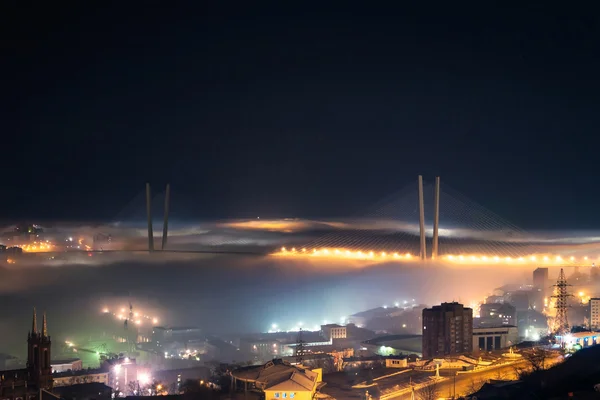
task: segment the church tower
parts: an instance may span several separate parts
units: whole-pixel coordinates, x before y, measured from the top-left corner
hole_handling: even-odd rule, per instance
[[[53,384],[51,365],[51,340],[47,330],[47,326],[46,313],[43,314],[42,331],[38,331],[36,311],[34,307],[33,312],[32,328],[28,336],[28,352],[27,367],[30,381],[39,389],[52,390]]]

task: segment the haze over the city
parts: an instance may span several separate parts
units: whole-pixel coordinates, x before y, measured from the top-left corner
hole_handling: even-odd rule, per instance
[[[593,391],[600,377],[596,364],[600,332],[600,188],[598,175],[600,66],[598,10],[568,5],[412,4],[331,3],[137,2],[76,3],[1,3],[0,89],[0,399],[40,400],[47,394],[66,400],[93,400],[163,395],[232,399],[251,396],[266,399],[401,399],[413,396],[426,400],[478,393],[559,395]]]

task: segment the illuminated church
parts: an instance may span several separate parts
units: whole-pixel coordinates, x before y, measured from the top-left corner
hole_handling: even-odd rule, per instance
[[[38,332],[36,312],[34,307],[33,314],[32,328],[28,335],[28,341],[27,364],[26,368],[22,369],[0,371],[0,400],[37,400],[50,399],[55,400],[59,397],[51,393],[53,386],[53,381],[51,369],[51,339],[48,334],[46,316],[44,312],[42,324],[42,330]]]

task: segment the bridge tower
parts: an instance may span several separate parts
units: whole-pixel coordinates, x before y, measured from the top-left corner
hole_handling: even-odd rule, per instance
[[[149,252],[154,252],[153,222],[152,224],[151,196],[151,188],[150,183],[146,183],[146,204],[147,214],[148,236],[148,248]],[[164,216],[161,250],[165,250],[167,244],[168,232],[168,222],[170,202],[170,184],[167,184],[165,193]]]
[[[439,212],[440,190],[440,178],[439,176],[435,178],[434,195],[434,209],[433,232],[432,257],[433,261],[438,257],[439,249]]]
[[[161,250],[165,250],[166,244],[167,244],[168,230],[169,202],[170,204],[170,184],[167,183],[166,188],[165,194],[164,215],[163,229],[162,242]]]
[[[146,202],[147,214],[148,236],[148,248],[149,252],[154,252],[154,245],[153,230],[152,223],[151,200],[151,190],[150,183],[146,183]]]
[[[423,183],[422,175],[418,175],[418,191],[419,213],[419,218],[420,240],[420,260],[425,260],[427,256],[426,247],[425,225],[424,216],[424,206]]]

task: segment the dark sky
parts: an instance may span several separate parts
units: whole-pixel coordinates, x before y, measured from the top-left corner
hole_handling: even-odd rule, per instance
[[[158,188],[171,181],[174,196],[190,200],[198,216],[213,218],[249,216],[318,217],[361,214],[367,206],[414,181],[420,172],[430,181],[438,173],[445,184],[524,228],[594,228],[599,224],[598,136],[600,72],[598,10],[539,7],[517,8],[464,7],[439,8],[437,2],[428,2],[420,9],[354,7],[351,2],[313,8],[291,8],[291,2],[279,2],[279,8],[244,8],[234,2],[187,3],[195,5],[176,8],[173,2],[102,2],[98,8],[85,3],[39,2],[40,6],[10,6],[2,1],[0,120],[2,159],[1,218],[109,219],[120,212],[149,180]]]

